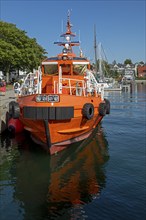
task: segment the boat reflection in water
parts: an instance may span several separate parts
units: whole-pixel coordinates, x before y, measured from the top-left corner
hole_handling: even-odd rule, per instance
[[[106,179],[104,168],[105,170],[105,165],[109,158],[108,151],[108,145],[101,127],[98,127],[92,135],[92,136],[85,141],[79,144],[79,143],[56,155],[50,156],[43,151],[40,151],[40,148],[35,146],[33,150],[34,143],[26,141],[22,137],[23,144],[20,145],[20,136],[18,141],[18,136],[11,141],[15,142],[19,142],[19,146],[20,154],[19,161],[15,162],[16,186],[14,194],[14,198],[20,201],[21,207],[23,206],[25,219],[31,219],[31,217],[41,217],[37,219],[45,219],[49,216],[56,219],[62,216],[71,217],[71,210],[79,206],[90,202],[94,199],[98,198],[103,187],[105,187]]]

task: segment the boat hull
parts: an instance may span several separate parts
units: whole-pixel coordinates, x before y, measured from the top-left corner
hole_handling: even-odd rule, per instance
[[[99,117],[96,123],[96,127],[95,125],[94,128],[90,129],[89,131],[85,133],[85,132],[81,134],[79,134],[79,136],[72,137],[71,139],[67,139],[69,138],[68,136],[66,140],[62,141],[52,144],[49,147],[45,141],[41,141],[39,137],[33,134],[31,134],[31,137],[33,141],[37,144],[41,145],[46,151],[50,151],[48,152],[52,155],[67,148],[71,146],[71,144],[82,141],[83,140],[88,138],[92,133],[94,129],[95,128],[96,128],[100,121],[101,121],[102,117]]]
[[[68,100],[67,95],[60,95],[60,103],[53,103],[53,105],[50,103],[37,103],[33,100],[35,100],[35,95],[27,96],[18,98],[18,103],[20,107],[20,111],[21,113],[19,118],[23,124],[25,130],[29,131],[33,140],[37,143],[44,146],[52,154],[62,150],[69,146],[71,144],[82,140],[87,138],[91,134],[93,130],[99,123],[102,120],[103,116],[99,114],[98,109],[101,102],[101,97],[84,97],[70,96]],[[91,110],[93,110],[93,115],[88,115]],[[85,112],[87,115],[83,114],[83,110],[86,106]]]

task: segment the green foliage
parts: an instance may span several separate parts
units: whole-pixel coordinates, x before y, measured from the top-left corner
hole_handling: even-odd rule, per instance
[[[140,61],[139,64],[144,65],[144,62],[142,61]]]
[[[133,64],[132,63],[131,59],[126,59],[124,62],[125,65],[129,64]]]
[[[37,43],[35,38],[29,38],[26,34],[26,32],[19,29],[13,24],[1,21],[0,22],[0,70],[4,72],[5,73],[10,71],[10,69],[18,69],[27,71],[31,71],[35,68],[36,68],[41,64],[41,60],[44,59],[46,53],[44,49]]]

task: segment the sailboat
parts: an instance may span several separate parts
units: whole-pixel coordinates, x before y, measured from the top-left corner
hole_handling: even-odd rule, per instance
[[[106,69],[105,63],[107,63],[107,58],[102,45],[100,41],[97,46],[96,39],[96,31],[94,26],[94,42],[95,58],[95,75],[97,80],[99,84],[103,85],[104,89],[104,91],[120,91],[122,90],[122,86],[121,85],[116,83],[114,79],[111,77],[105,77],[108,76],[108,73]],[[97,53],[98,51],[98,55],[97,57]]]

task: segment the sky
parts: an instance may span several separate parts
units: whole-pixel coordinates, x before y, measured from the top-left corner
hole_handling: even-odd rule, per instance
[[[83,53],[86,56],[94,63],[94,27],[96,27],[96,36],[97,44],[101,43],[105,53],[108,62],[111,63],[115,60],[118,63],[123,63],[127,59],[131,59],[133,63],[139,62],[141,61],[146,62],[146,0],[108,0],[104,1],[94,0],[72,0],[74,1],[67,0],[63,1],[59,0],[58,1],[42,0],[0,0],[0,19],[6,22],[15,24],[17,28],[26,31],[28,36],[32,38],[36,38],[38,44],[40,44],[48,53],[48,57],[56,55],[61,52],[62,48],[54,44],[54,41],[61,40],[60,36],[66,29],[67,13],[69,9],[71,12],[70,20],[73,25],[72,30],[77,36],[72,40],[80,40]],[[79,48],[75,48],[75,52],[79,55]]]

